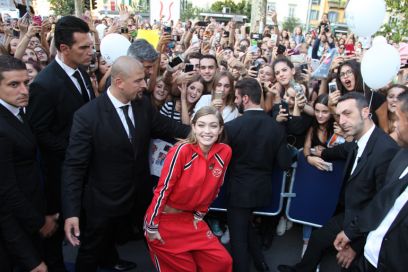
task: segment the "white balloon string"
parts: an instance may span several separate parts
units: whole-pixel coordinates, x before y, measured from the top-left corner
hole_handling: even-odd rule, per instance
[[[371,120],[372,118],[371,108],[373,96],[374,92],[371,88],[370,91],[371,89],[371,95],[369,104],[370,118]]]
[[[371,95],[368,107],[370,112],[369,117],[371,120],[372,118],[371,108],[373,97],[374,92],[370,87],[371,93]],[[366,96],[365,83],[363,81],[363,91],[365,98]]]

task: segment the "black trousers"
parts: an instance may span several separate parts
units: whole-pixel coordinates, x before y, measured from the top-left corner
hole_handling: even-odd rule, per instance
[[[251,208],[228,207],[227,214],[228,225],[230,233],[230,238],[231,250],[233,261],[234,272],[246,272],[250,271],[249,257],[251,255],[256,265],[265,261],[261,248],[260,242],[252,223],[252,215],[253,209]]]
[[[44,259],[47,266],[49,272],[66,272],[63,256],[63,241],[65,236],[64,229],[64,221],[61,215],[58,221],[58,225],[59,225],[57,230],[51,237],[44,239]]]
[[[76,263],[76,272],[90,272],[97,271],[98,266],[105,267],[112,266],[116,264],[119,258],[116,248],[116,238],[115,234],[117,230],[117,224],[123,220],[123,217],[108,217],[100,215],[86,215],[81,217],[80,224],[81,231],[80,240],[81,244],[78,253]]]
[[[338,233],[343,230],[344,217],[344,213],[340,213],[331,218],[326,225],[319,229],[314,230],[309,240],[308,246],[306,251],[301,261],[295,265],[296,271],[309,272],[315,272],[324,255],[330,251],[335,251],[333,243]],[[357,267],[358,257],[362,252],[361,252],[364,246],[364,240],[359,240],[350,245],[355,250],[357,254],[357,258],[353,261],[349,269],[342,269],[342,271],[355,271],[356,267]]]

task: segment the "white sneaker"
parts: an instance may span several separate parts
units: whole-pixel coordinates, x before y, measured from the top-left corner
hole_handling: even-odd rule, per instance
[[[284,234],[286,230],[286,226],[287,222],[286,218],[282,216],[280,219],[276,229],[276,234],[279,236],[285,235]]]
[[[224,233],[221,237],[221,239],[220,239],[222,244],[224,244],[224,245],[229,243],[230,241],[230,236],[228,227],[226,227],[226,229]]]
[[[293,226],[293,222],[289,220],[286,220],[286,230],[290,230]]]

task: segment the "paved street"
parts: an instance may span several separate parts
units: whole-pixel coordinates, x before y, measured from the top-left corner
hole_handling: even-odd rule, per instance
[[[302,244],[302,227],[295,224],[293,228],[286,233],[281,237],[276,237],[271,247],[265,254],[266,259],[272,271],[276,271],[276,266],[279,264],[293,264],[300,259]],[[130,271],[134,272],[151,272],[155,271],[148,255],[148,252],[143,242],[139,240],[131,242],[119,248],[121,258],[137,262],[138,268]],[[334,272],[341,271],[334,265],[334,256],[329,256],[322,262],[320,272]],[[73,263],[76,255],[76,249],[68,245],[64,247],[64,253],[67,261]],[[256,272],[255,267],[249,272]]]

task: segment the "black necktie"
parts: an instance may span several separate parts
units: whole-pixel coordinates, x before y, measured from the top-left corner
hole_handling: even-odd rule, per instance
[[[22,107],[21,109],[20,107],[19,112],[17,116],[20,122],[24,123],[24,111]]]
[[[123,110],[126,122],[128,127],[129,133],[129,140],[130,140],[132,144],[134,144],[135,136],[135,128],[129,116],[129,105],[126,105],[121,107],[122,111]]]
[[[90,98],[89,97],[88,92],[86,88],[82,78],[79,71],[77,69],[73,75],[77,80],[79,84],[81,89],[81,93],[84,101],[85,103],[89,102]]]
[[[353,166],[355,162],[358,152],[358,145],[359,144],[355,143],[353,148],[352,151],[352,156],[348,166],[347,179],[351,176],[353,168]],[[358,165],[358,162],[357,163]],[[357,165],[356,166],[357,168]]]

